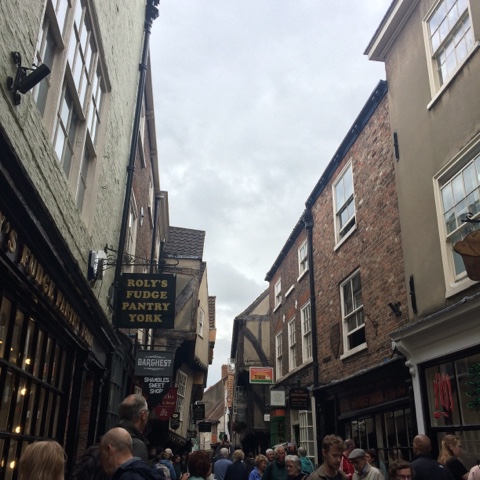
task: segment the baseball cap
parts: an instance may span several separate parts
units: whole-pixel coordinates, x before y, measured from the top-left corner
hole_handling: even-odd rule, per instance
[[[164,453],[169,454],[171,457],[173,454],[173,453],[171,449],[170,448],[166,448],[164,451]]]

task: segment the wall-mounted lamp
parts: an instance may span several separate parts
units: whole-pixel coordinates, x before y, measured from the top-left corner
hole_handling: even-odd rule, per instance
[[[15,105],[19,105],[21,101],[20,93],[25,94],[33,88],[47,76],[50,74],[50,69],[44,64],[41,65],[34,69],[23,67],[21,64],[21,56],[19,52],[12,52],[12,60],[17,66],[17,71],[15,77],[8,76],[7,83],[8,89],[13,93],[13,101]],[[32,72],[27,74],[28,71]]]
[[[394,314],[394,315],[398,317],[402,315],[401,309],[400,308],[401,302],[394,302],[396,303],[390,302],[388,305]]]

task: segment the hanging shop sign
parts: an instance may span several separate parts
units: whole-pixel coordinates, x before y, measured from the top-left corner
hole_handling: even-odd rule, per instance
[[[169,420],[171,416],[175,413],[177,401],[177,387],[170,387],[167,392],[164,396],[160,404],[155,407],[155,411],[157,418],[163,421]]]
[[[157,376],[173,376],[173,364],[174,356],[173,352],[158,351],[152,350],[137,350],[136,354],[135,374],[137,376],[148,376],[152,375]]]
[[[180,414],[179,412],[175,412],[171,415],[170,422],[170,428],[174,430],[177,430],[180,426]]]
[[[193,420],[196,422],[204,419],[205,417],[205,404],[194,404],[193,407]]]
[[[120,328],[139,328],[174,329],[176,284],[176,276],[169,274],[144,274],[134,273],[132,274],[121,274],[120,281],[119,296],[115,318],[115,325]]]
[[[199,422],[198,425],[198,431],[200,432],[207,433],[211,432],[212,424],[211,422]]]
[[[273,407],[285,407],[286,405],[286,394],[284,390],[271,390],[270,393],[270,406]]]
[[[143,383],[142,392],[146,398],[148,403],[150,407],[154,407],[160,403],[169,390],[169,388],[171,381],[171,377],[157,377],[147,376],[143,378]]]
[[[249,382],[252,384],[273,384],[273,367],[249,367]]]
[[[308,388],[302,388],[293,388],[289,390],[289,405],[291,410],[310,410],[311,407],[310,402],[310,396]]]

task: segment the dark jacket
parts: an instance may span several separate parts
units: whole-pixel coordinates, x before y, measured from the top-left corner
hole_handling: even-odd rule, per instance
[[[246,466],[243,461],[237,460],[227,467],[224,478],[224,480],[248,480],[248,474]]]
[[[285,463],[281,464],[275,460],[268,464],[262,476],[262,480],[287,480],[288,476],[288,472]]]
[[[137,428],[134,423],[127,420],[121,420],[114,426],[124,428],[131,435],[133,447],[133,456],[138,457],[146,463],[149,464],[148,446],[148,441]]]
[[[429,480],[433,479],[438,480],[453,480],[453,478],[448,470],[442,465],[433,458],[427,455],[422,454],[415,457],[413,461],[411,462],[411,466],[415,473],[415,480]]]
[[[112,480],[162,480],[163,478],[160,471],[149,467],[143,460],[135,459],[132,461],[122,465],[116,470],[111,479]]]

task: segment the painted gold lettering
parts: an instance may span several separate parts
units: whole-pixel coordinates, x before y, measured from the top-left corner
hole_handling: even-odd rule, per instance
[[[24,244],[21,255],[20,262],[19,262],[22,267],[26,268],[27,264],[30,254],[31,253],[29,249]]]
[[[11,230],[7,244],[8,251],[11,253],[15,253],[15,252],[17,248],[17,233],[15,230]]]

